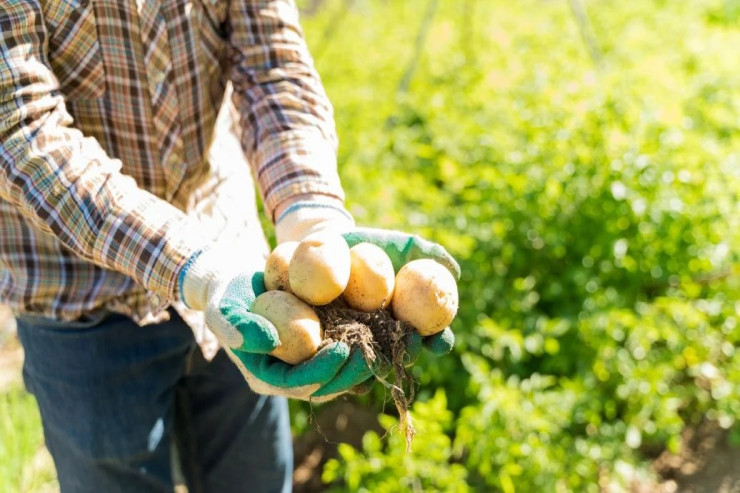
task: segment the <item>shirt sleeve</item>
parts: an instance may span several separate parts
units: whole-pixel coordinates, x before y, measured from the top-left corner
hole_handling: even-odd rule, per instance
[[[293,0],[232,0],[229,13],[230,78],[234,87],[233,98],[236,107],[239,111],[242,130],[242,145],[256,177],[267,213],[273,218],[275,209],[282,201],[299,194],[314,193],[326,195],[342,201],[344,196],[336,168],[337,141],[332,108],[309,54],[299,22],[297,9]]]
[[[86,137],[71,125],[72,120],[58,91],[58,81],[50,68],[46,51],[47,31],[38,0],[20,0],[2,3],[0,10],[0,198],[16,207],[29,223],[40,230],[52,234],[79,256],[102,267],[122,272],[152,291],[173,300],[179,270],[201,242],[184,214],[173,206],[138,187],[132,178],[122,174],[120,161],[110,158],[95,139]]]

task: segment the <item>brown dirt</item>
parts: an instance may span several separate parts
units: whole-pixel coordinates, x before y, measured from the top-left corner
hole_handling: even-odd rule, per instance
[[[347,443],[356,448],[361,448],[362,438],[366,431],[374,431],[380,435],[384,432],[378,422],[376,413],[347,400],[348,401],[335,401],[319,408],[309,431],[298,437],[294,441],[294,447],[295,467],[293,477],[293,493],[310,493],[326,491],[327,487],[321,480],[321,473],[325,464],[329,459],[338,457],[337,447],[339,443]]]
[[[653,464],[653,468],[665,481],[661,486],[661,491],[668,492],[673,491],[685,493],[740,493],[740,448],[732,446],[729,441],[729,432],[723,429],[714,421],[705,421],[700,426],[687,428],[683,433],[683,448],[679,454],[672,454],[666,451],[661,454]]]
[[[336,341],[344,342],[352,348],[357,348],[361,350],[368,364],[374,364],[376,368],[391,368],[394,374],[393,383],[389,382],[384,375],[376,374],[376,378],[389,389],[400,418],[400,428],[406,437],[406,448],[409,452],[416,431],[413,425],[409,408],[414,399],[415,385],[413,378],[406,369],[405,364],[408,360],[406,340],[414,329],[409,325],[394,319],[389,310],[381,309],[371,313],[360,312],[349,307],[340,298],[328,305],[315,308],[324,329],[324,344]]]

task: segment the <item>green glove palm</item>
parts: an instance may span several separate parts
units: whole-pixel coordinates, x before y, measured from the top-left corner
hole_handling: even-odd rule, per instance
[[[456,280],[460,280],[460,267],[453,257],[441,245],[429,241],[419,236],[397,231],[371,228],[356,228],[343,234],[350,248],[360,243],[365,242],[371,243],[383,249],[390,259],[396,272],[407,263],[414,260],[428,258],[436,261],[443,265],[452,273]]]
[[[350,248],[357,244],[365,242],[373,244],[384,250],[391,260],[396,273],[407,263],[413,260],[428,258],[436,261],[443,265],[452,273],[456,280],[460,280],[460,267],[451,255],[440,245],[424,239],[419,236],[396,231],[370,228],[357,228],[343,234]],[[448,327],[437,334],[421,338],[422,346],[437,356],[447,354],[452,350],[455,340],[454,333]],[[422,347],[409,340],[406,345],[410,348]],[[410,350],[409,354],[414,361],[419,354]]]
[[[249,311],[256,297],[265,291],[262,271],[247,268],[235,275],[228,275],[229,271],[233,272],[234,256],[226,252],[214,249],[195,256],[185,266],[180,274],[180,291],[182,300],[192,308],[205,311],[205,322],[225,347],[226,353],[238,367],[253,390],[260,394],[279,395],[306,400],[319,401],[328,400],[350,389],[372,375],[371,369],[358,365],[357,358],[345,343],[335,343],[322,348],[314,357],[297,365],[291,365],[269,355],[280,343],[278,333],[274,325],[265,318]]]

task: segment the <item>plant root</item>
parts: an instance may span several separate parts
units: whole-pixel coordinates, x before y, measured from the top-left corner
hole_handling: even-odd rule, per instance
[[[395,320],[388,309],[382,309],[369,313],[358,311],[351,308],[342,300],[338,299],[327,305],[314,307],[324,329],[323,345],[335,342],[344,342],[352,349],[356,348],[360,350],[369,366],[380,373],[375,373],[375,378],[390,389],[392,398],[399,414],[399,426],[406,439],[406,450],[410,451],[413,438],[416,432],[413,425],[409,408],[415,396],[415,381],[404,365],[409,359],[406,342],[408,337],[414,329],[408,324]],[[392,383],[385,378],[383,368],[393,370],[394,376]]]

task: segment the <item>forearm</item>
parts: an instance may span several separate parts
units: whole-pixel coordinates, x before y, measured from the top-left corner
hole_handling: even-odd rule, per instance
[[[37,2],[27,1],[0,7],[0,54],[0,196],[15,206],[34,227],[54,235],[80,257],[103,267],[124,273],[149,289],[170,298],[174,292],[178,270],[197,244],[190,237],[197,238],[190,229],[184,214],[167,203],[140,189],[132,179],[120,173],[121,163],[109,157],[94,139],[85,137],[73,127],[62,98],[57,91],[58,84],[49,67],[45,51],[47,33]]]
[[[80,257],[106,268],[124,273],[149,289],[171,297],[174,290],[177,271],[201,240],[189,231],[189,225],[183,213],[155,196],[138,188],[132,179],[118,172],[119,163],[107,157],[92,139],[83,139],[80,133],[54,121],[56,114],[44,116],[46,122],[33,132],[26,126],[18,125],[0,134],[2,197],[16,206],[28,221],[37,228],[53,234]],[[5,121],[7,115],[0,109]]]
[[[233,99],[240,113],[243,132],[242,144],[256,175],[267,212],[274,219],[279,206],[285,206],[284,202],[302,194],[316,194],[341,202],[344,198],[336,168],[337,141],[331,105],[315,70],[299,24],[297,10],[292,0],[274,0],[268,1],[240,0],[231,2],[230,20],[231,70],[230,77],[234,86]]]

